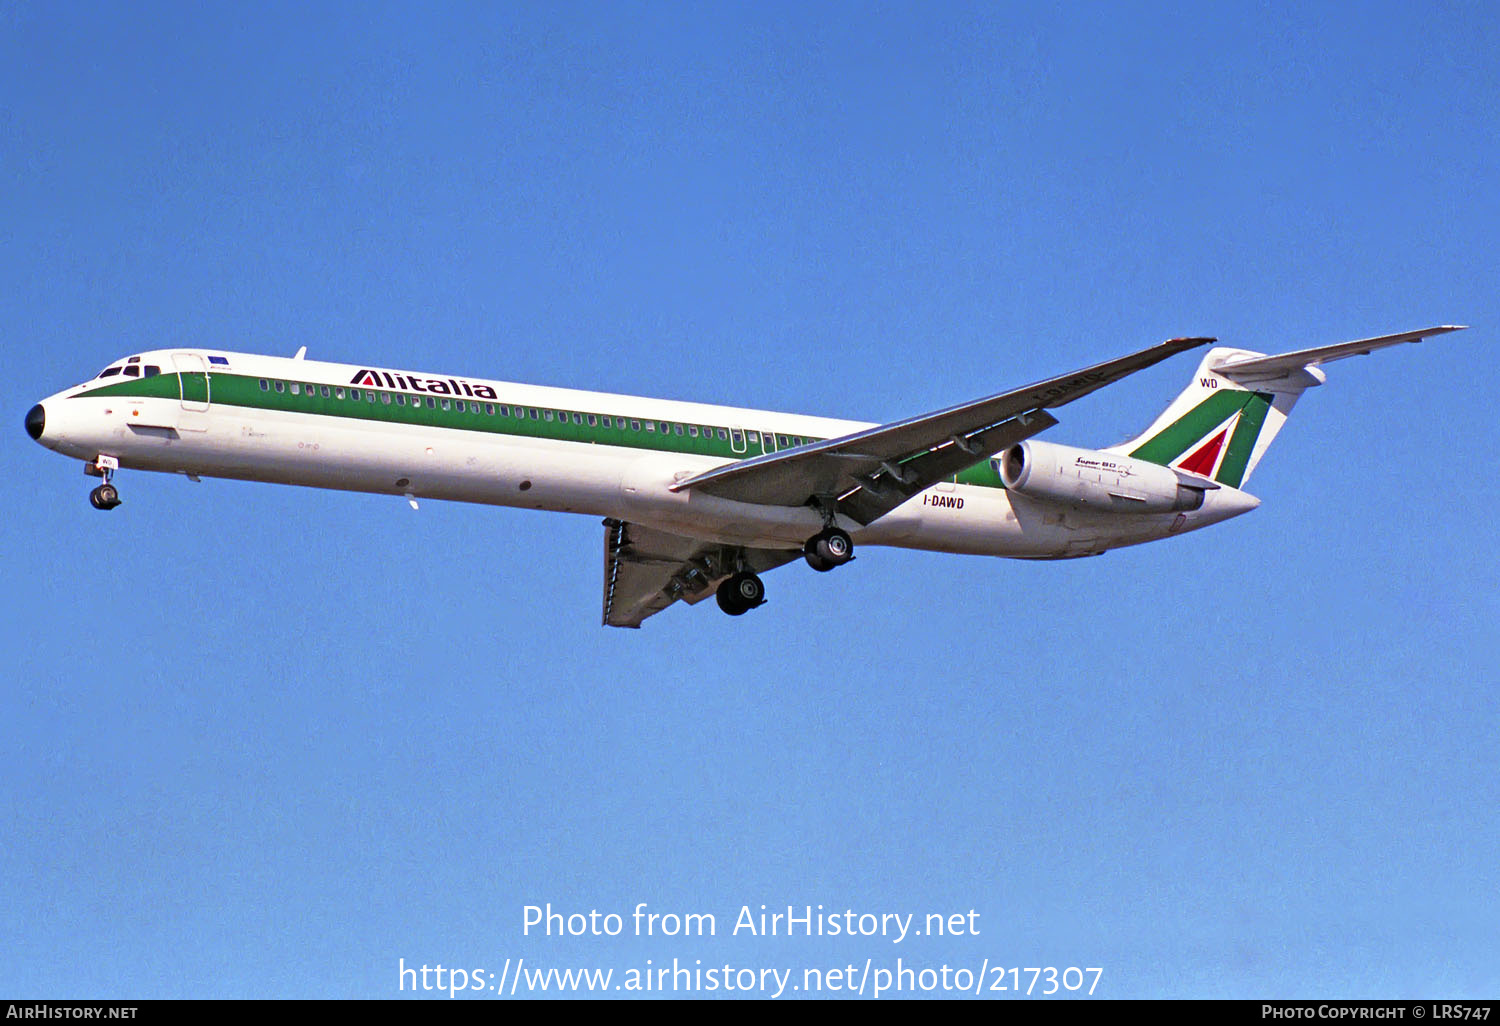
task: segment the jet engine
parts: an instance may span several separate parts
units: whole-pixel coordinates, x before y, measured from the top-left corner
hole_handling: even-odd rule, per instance
[[[1173,469],[1122,455],[1029,440],[1007,448],[996,461],[1002,481],[1009,490],[1039,500],[1094,510],[1122,513],[1163,513],[1193,511],[1202,507],[1206,488],[1218,487],[1205,479],[1202,488],[1183,481]]]

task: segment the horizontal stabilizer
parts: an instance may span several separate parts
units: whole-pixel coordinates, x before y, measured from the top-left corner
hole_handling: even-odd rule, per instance
[[[1447,325],[1300,350],[1277,355],[1261,356],[1238,355],[1228,357],[1214,364],[1213,370],[1237,380],[1250,380],[1280,377],[1308,367],[1357,355],[1365,355],[1377,349],[1403,343],[1417,343],[1428,337],[1464,329],[1466,326]]]

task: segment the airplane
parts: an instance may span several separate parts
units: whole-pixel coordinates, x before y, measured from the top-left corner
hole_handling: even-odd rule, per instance
[[[290,358],[191,348],[158,349],[116,360],[92,379],[47,397],[24,416],[27,435],[47,448],[84,461],[84,472],[102,479],[89,498],[100,511],[119,507],[116,471],[137,469],[404,496],[413,508],[425,497],[604,517],[602,624],[634,628],[679,600],[692,605],[713,595],[723,612],[737,617],[765,603],[762,574],[800,558],[823,573],[851,562],[858,544],[1041,560],[1075,558],[1178,535],[1238,516],[1260,505],[1244,486],[1303,391],[1326,381],[1321,364],[1461,329],[1447,325],[1272,355],[1219,346],[1206,351],[1188,386],[1139,437],[1102,449],[1076,448],[1034,438],[1059,422],[1051,411],[1162,360],[1218,340],[1183,337],[1037,383],[891,423],[879,424],[308,360],[305,346]]]

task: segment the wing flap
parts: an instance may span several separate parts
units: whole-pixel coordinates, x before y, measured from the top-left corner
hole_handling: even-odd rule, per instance
[[[869,524],[913,496],[939,482],[950,479],[976,462],[1034,435],[1058,423],[1055,417],[1043,410],[1011,419],[962,439],[954,439],[943,445],[859,479],[859,488],[841,498],[840,508],[860,524]]]

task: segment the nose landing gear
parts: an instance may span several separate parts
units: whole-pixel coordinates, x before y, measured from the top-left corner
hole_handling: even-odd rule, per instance
[[[96,487],[90,492],[89,499],[94,508],[101,510],[111,510],[122,504],[117,488],[111,483],[113,474],[120,467],[117,458],[100,454],[94,461],[85,463],[85,473],[91,476],[103,477],[104,483]]]
[[[122,501],[118,495],[118,490],[111,484],[104,484],[93,489],[90,493],[90,501],[94,508],[102,510],[110,510],[116,508]]]

